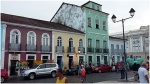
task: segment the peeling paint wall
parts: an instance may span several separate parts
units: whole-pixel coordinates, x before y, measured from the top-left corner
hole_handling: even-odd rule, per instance
[[[60,23],[64,25],[68,26],[81,31],[85,32],[85,26],[84,28],[85,24],[86,17],[85,14],[86,16],[85,12],[81,9],[81,7],[76,6],[67,4],[63,4],[59,11],[57,13],[52,20],[52,22]]]

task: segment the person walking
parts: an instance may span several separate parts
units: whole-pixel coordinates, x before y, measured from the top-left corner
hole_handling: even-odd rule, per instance
[[[81,74],[81,81],[83,84],[86,80],[86,72],[84,67],[82,65]]]
[[[81,70],[81,66],[84,66],[81,64],[79,65],[78,66],[78,76],[80,76]]]
[[[57,69],[57,73],[56,71],[57,76],[58,76],[56,80],[56,84],[60,84],[59,83],[63,84],[68,83],[68,79],[63,75],[63,72],[61,68]]]
[[[149,83],[148,71],[146,69],[146,63],[142,63],[141,67],[138,69],[138,71],[140,83]]]
[[[125,79],[125,63],[123,62],[121,62],[120,69],[121,75],[121,79]]]

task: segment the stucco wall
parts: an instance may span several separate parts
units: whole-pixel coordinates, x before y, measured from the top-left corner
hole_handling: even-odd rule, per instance
[[[67,47],[69,47],[69,38],[72,38],[73,40],[73,47],[75,47],[75,51],[76,52],[68,55],[73,56],[74,65],[77,65],[78,63],[78,58],[79,54],[77,54],[77,57],[75,53],[79,53],[78,52],[79,42],[80,39],[84,40],[83,41],[83,47],[85,47],[84,37],[85,39],[84,35],[70,34],[68,33],[54,32],[54,46],[56,46],[57,46],[57,38],[60,36],[62,39],[62,46],[64,46],[64,53],[62,54],[56,54],[56,52],[54,51],[54,58],[54,62],[57,62],[57,56],[61,55],[60,56],[62,55],[63,63],[63,67],[68,67],[69,56],[68,58],[67,55],[68,54],[67,51]],[[54,48],[54,49],[55,51],[56,50],[55,47]]]
[[[85,31],[84,27],[85,17],[85,13],[80,7],[68,4],[66,4],[64,3],[53,19],[50,21],[60,23],[67,26],[77,29],[84,32]]]

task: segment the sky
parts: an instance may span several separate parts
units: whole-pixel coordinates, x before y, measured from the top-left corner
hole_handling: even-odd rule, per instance
[[[141,26],[145,26],[149,25],[149,20],[148,22],[150,15],[149,11],[150,9],[150,5],[149,7],[150,1],[148,0],[91,0],[102,5],[102,11],[108,13],[109,13],[108,23],[109,33],[112,34],[110,33],[122,32],[122,24],[121,22],[117,23],[113,23],[111,19],[112,15],[115,14],[117,18],[117,20],[120,20],[124,18],[130,17],[130,16],[129,12],[131,8],[134,8],[136,12],[134,17],[130,19],[125,21],[125,31],[137,29],[141,28],[139,27]],[[51,19],[59,8],[63,2],[69,3],[81,6],[83,4],[89,1],[89,0],[2,0],[1,3],[1,13],[4,13],[16,15],[33,18],[43,20],[50,21]]]

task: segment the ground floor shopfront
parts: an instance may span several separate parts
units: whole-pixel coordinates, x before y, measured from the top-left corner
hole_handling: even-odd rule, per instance
[[[67,69],[71,68],[71,66],[75,65],[79,65],[79,64],[84,62],[85,60],[85,55],[83,54],[84,55],[80,54],[67,54],[63,53],[65,54],[55,54],[54,57],[54,62],[56,62],[59,66],[60,68],[64,69],[66,66]]]
[[[9,76],[19,76],[21,71],[28,68],[33,68],[35,64],[45,63],[50,62],[52,62],[52,54],[50,53],[43,53],[27,52],[14,52],[16,53],[12,52],[5,52],[5,56],[4,67],[8,72]]]

